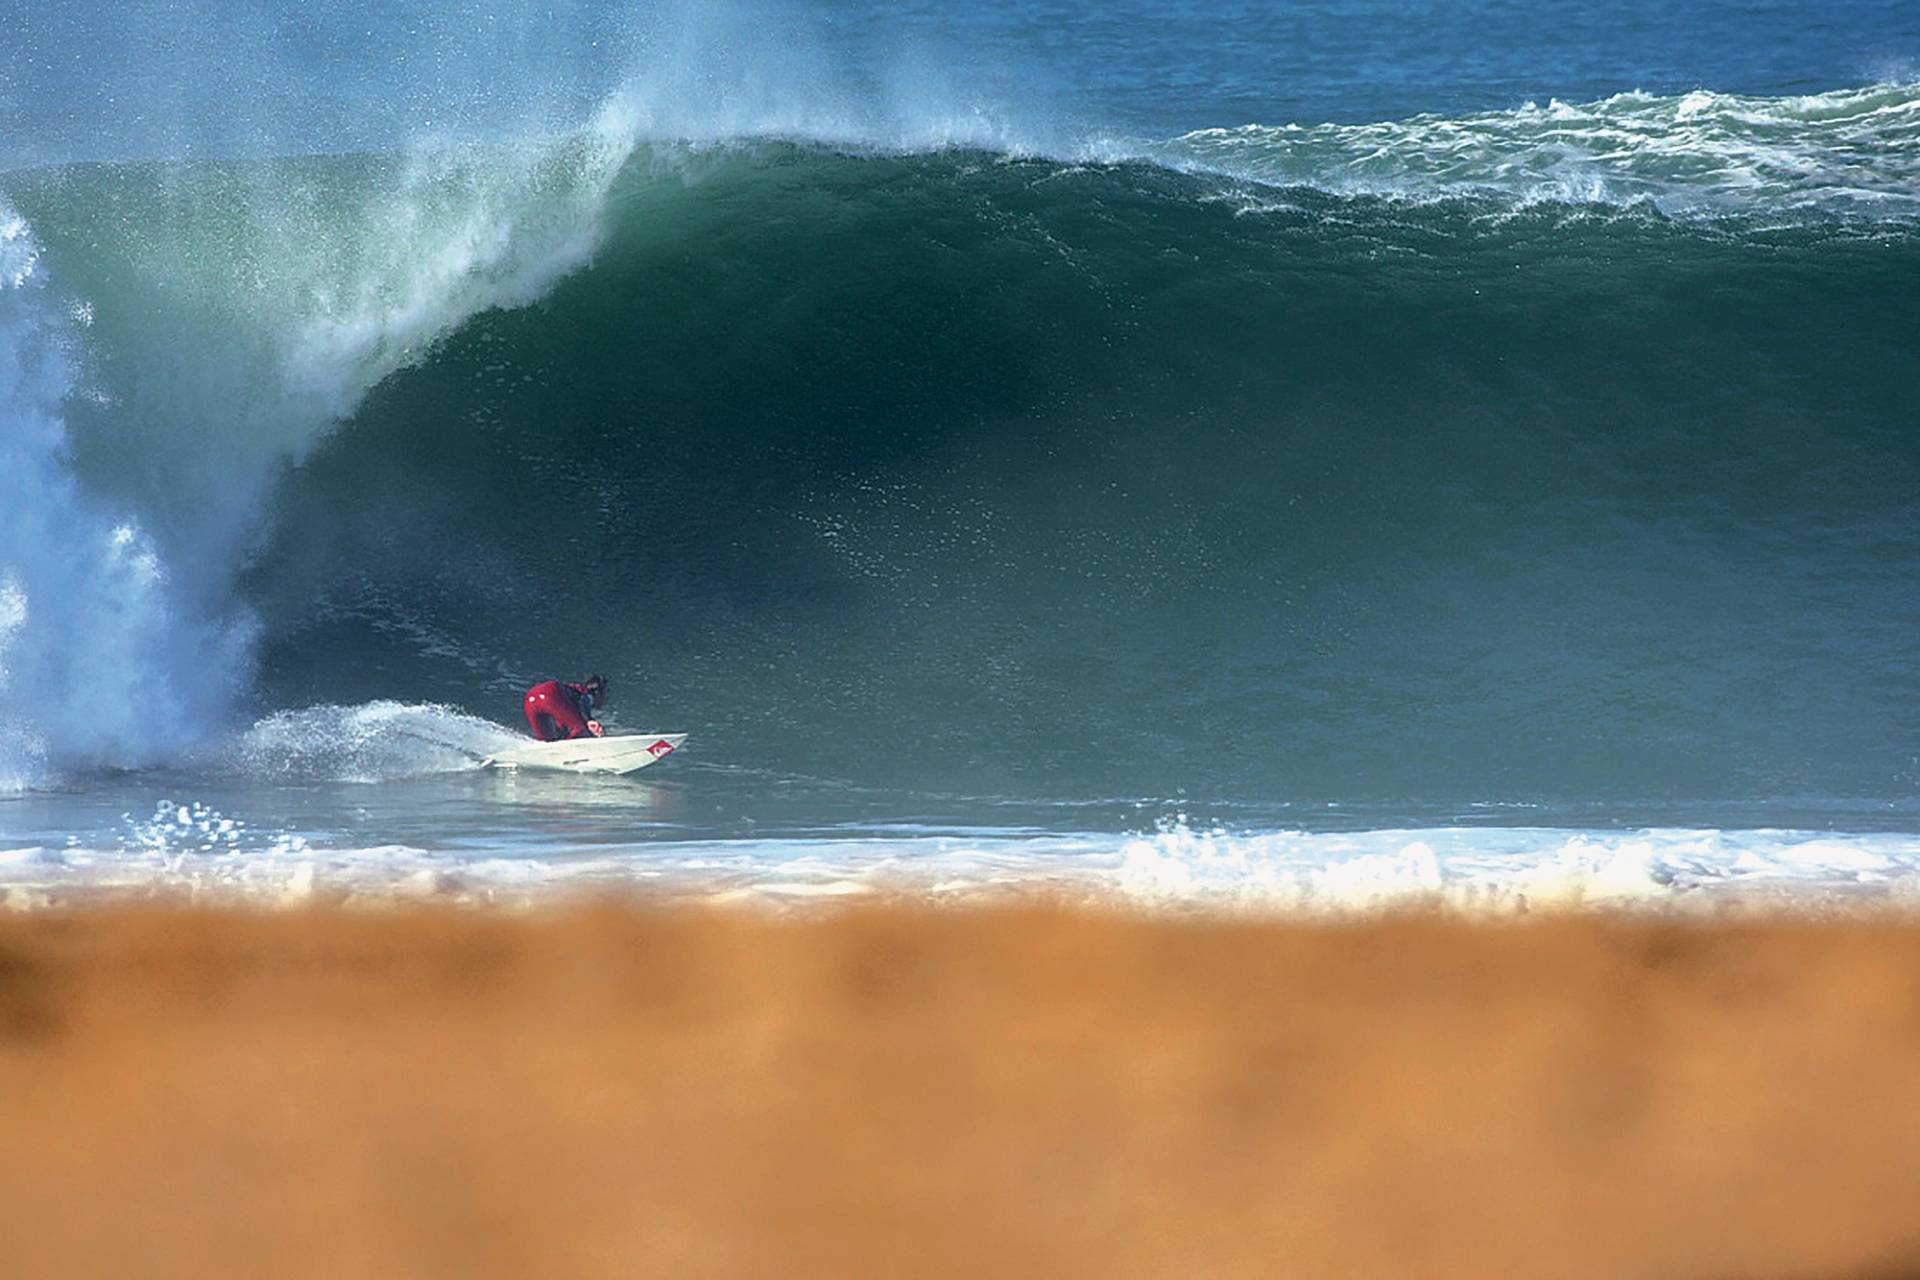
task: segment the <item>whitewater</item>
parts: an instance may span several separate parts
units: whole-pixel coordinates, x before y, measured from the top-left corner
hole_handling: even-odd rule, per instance
[[[36,25],[0,67],[12,128],[0,153],[0,895],[21,909],[105,894],[530,902],[583,889],[792,904],[895,891],[953,901],[1003,893],[1284,912],[1908,901],[1920,880],[1920,543],[1912,336],[1920,324],[1920,87],[1900,60],[1913,18],[1858,4],[1875,49],[1845,46],[1846,14],[1791,67],[1694,38],[1655,84],[1620,77],[1648,51],[1598,38],[1582,61],[1531,63],[1531,27],[1463,53],[1453,80],[1406,63],[1366,87],[1301,45],[1287,86],[1247,60],[1264,20],[1063,49],[1018,42],[1011,10],[849,21],[811,5],[622,9],[580,4],[549,26],[502,5],[480,26],[355,35],[351,6],[323,10],[300,35],[274,6],[157,66],[92,10]],[[475,762],[512,739],[520,688],[593,667],[614,680],[613,723],[692,731],[687,752],[638,784],[494,775]],[[49,67],[77,50],[129,96],[59,95]],[[497,57],[544,87],[516,97],[460,74]],[[279,90],[267,106],[219,65],[250,50]],[[1132,72],[1177,55],[1187,74],[1149,101]],[[1328,29],[1370,18],[1359,4],[1329,7]]]

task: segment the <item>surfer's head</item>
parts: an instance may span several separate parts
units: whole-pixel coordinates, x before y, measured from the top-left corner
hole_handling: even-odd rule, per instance
[[[604,705],[607,700],[608,683],[605,677],[596,673],[588,675],[581,685],[582,690],[590,696],[596,704]]]

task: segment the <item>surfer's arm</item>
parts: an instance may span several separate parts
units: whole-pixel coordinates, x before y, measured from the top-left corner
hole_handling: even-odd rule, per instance
[[[594,716],[596,707],[594,698],[591,693],[582,690],[579,697],[578,709],[584,724],[585,733],[595,737],[604,736],[604,729]]]
[[[567,739],[575,739],[593,735],[587,717],[582,715],[578,695],[555,697],[548,709],[548,713]]]

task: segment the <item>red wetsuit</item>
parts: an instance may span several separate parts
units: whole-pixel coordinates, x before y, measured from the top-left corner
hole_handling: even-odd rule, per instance
[[[524,710],[533,735],[544,742],[593,736],[587,723],[593,706],[584,685],[549,679],[530,688],[524,696]]]

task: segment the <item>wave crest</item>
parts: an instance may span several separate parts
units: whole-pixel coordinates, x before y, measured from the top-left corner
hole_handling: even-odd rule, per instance
[[[1587,104],[1549,103],[1455,117],[1429,115],[1378,123],[1207,128],[1145,151],[1155,160],[1274,185],[1311,187],[1331,192],[1425,199],[1481,195],[1533,202],[1621,204],[1644,201],[1673,216],[1745,212],[1773,218],[1794,212],[1908,218],[1920,216],[1920,83],[1878,85],[1803,96],[1754,97],[1697,90],[1677,97],[1628,92]]]

